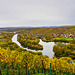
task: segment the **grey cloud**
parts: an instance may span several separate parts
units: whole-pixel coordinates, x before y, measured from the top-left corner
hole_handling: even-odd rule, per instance
[[[75,0],[0,0],[0,27],[7,26],[41,26],[46,25],[44,26],[48,25],[46,26],[58,25],[71,24],[75,24]]]

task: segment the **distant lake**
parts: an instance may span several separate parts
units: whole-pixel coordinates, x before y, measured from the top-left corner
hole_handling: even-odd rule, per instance
[[[43,42],[40,38],[40,40],[39,44],[43,45],[43,50],[39,50],[35,51],[37,50],[33,50],[26,48],[25,48],[22,46],[21,45],[17,40],[17,35],[19,34],[15,34],[12,39],[12,42],[16,43],[18,46],[22,47],[27,50],[30,51],[38,52],[42,52],[44,56],[45,55],[46,55],[50,58],[53,58],[54,54],[53,50],[53,46],[56,44],[53,42]]]

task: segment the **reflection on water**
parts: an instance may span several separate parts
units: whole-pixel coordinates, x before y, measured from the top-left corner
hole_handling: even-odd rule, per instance
[[[49,43],[43,42],[40,38],[40,40],[39,44],[43,45],[43,50],[38,50],[37,52],[39,52],[39,51],[43,53],[43,55],[47,55],[49,58],[53,58],[54,54],[53,50],[54,42],[47,42]],[[12,43],[13,42],[20,46],[21,48],[22,46],[21,45],[17,40],[17,34],[15,34],[12,39]],[[33,50],[26,48],[23,49],[27,49],[27,50],[36,52],[36,51],[37,50]]]

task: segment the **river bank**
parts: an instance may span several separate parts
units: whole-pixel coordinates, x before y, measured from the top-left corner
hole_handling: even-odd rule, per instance
[[[53,42],[47,42],[49,43],[45,42],[43,42],[40,38],[40,40],[39,44],[43,45],[43,50],[39,50],[35,51],[37,50],[33,50],[26,48],[25,48],[22,46],[21,45],[17,40],[17,35],[19,34],[15,34],[12,39],[12,42],[16,43],[18,46],[23,47],[23,49],[25,49],[29,51],[38,52],[42,52],[43,55],[47,55],[49,58],[53,58],[54,57],[53,46],[56,44]]]

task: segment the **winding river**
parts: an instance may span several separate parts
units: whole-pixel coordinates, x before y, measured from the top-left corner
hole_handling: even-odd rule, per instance
[[[40,40],[39,44],[43,45],[43,50],[37,50],[39,51],[33,50],[26,48],[22,47],[25,49],[29,51],[40,52],[44,53],[43,54],[43,55],[47,55],[49,58],[53,58],[54,54],[53,49],[53,47],[55,43],[53,42],[47,42],[49,43],[45,42],[43,42],[40,38]],[[15,34],[12,39],[12,42],[16,43],[18,46],[23,47],[21,45],[17,40],[17,35],[19,34]]]

